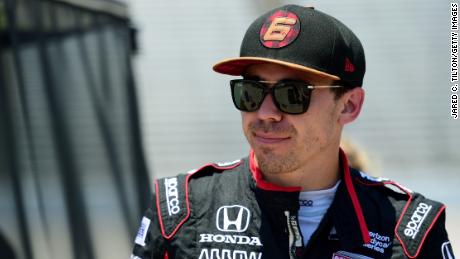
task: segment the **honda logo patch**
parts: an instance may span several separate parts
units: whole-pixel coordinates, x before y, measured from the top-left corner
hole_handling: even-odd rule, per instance
[[[250,219],[250,212],[247,208],[240,205],[234,205],[230,206],[224,206],[220,207],[217,211],[216,218],[216,226],[218,230],[225,232],[244,232],[248,228]]]

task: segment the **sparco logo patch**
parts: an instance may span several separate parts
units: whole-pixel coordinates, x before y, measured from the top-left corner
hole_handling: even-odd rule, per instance
[[[245,207],[238,205],[231,206],[224,206],[220,207],[217,211],[216,218],[216,226],[218,230],[225,232],[244,232],[248,228],[250,220],[250,211]]]
[[[404,230],[404,234],[408,237],[412,238],[413,239],[415,238],[420,228],[420,227],[426,218],[432,208],[432,206],[425,203],[420,203],[412,215],[409,222]]]
[[[169,179],[165,179],[166,195],[167,205],[169,217],[170,215],[179,213],[180,209],[179,204],[178,193],[177,182],[177,178],[167,178]]]

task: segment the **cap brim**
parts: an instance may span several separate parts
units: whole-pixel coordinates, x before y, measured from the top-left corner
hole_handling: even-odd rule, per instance
[[[266,64],[266,63],[282,65],[293,69],[303,71],[313,75],[333,80],[340,80],[339,76],[332,75],[315,69],[297,64],[279,60],[267,58],[253,57],[241,57],[237,58],[232,58],[223,60],[219,62],[213,66],[213,70],[219,73],[237,76],[242,75],[249,66],[257,64]]]

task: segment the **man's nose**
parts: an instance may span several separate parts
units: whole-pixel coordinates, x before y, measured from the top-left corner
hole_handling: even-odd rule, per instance
[[[260,120],[273,121],[280,121],[282,118],[283,114],[276,106],[273,99],[271,94],[267,94],[267,95],[264,99],[260,107],[257,111],[257,115]]]

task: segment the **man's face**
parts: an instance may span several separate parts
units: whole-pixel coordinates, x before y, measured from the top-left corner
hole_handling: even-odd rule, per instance
[[[305,114],[291,115],[279,111],[273,102],[271,95],[267,95],[258,110],[254,112],[242,112],[242,125],[246,137],[255,154],[258,165],[265,174],[277,174],[288,173],[299,169],[313,159],[321,156],[338,147],[342,127],[338,121],[341,108],[338,101],[334,100],[334,93],[328,89],[320,89],[312,91],[309,108]],[[332,80],[307,75],[303,72],[272,64],[258,64],[250,67],[246,70],[245,77],[258,80],[269,81],[279,81],[285,79],[303,80],[313,85],[332,85]]]

